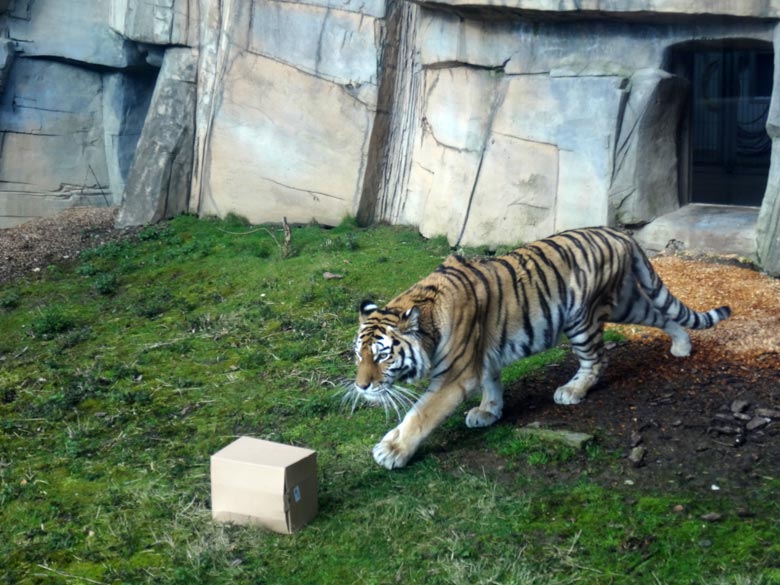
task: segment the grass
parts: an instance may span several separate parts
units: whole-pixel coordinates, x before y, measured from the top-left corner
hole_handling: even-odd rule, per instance
[[[645,492],[600,485],[589,472],[615,463],[615,456],[594,446],[581,453],[519,435],[506,423],[481,431],[465,430],[461,416],[453,417],[434,435],[408,469],[390,473],[373,464],[369,449],[391,424],[378,409],[361,409],[350,416],[341,408],[337,385],[353,374],[351,342],[355,333],[358,302],[367,297],[383,303],[436,266],[449,251],[444,239],[424,240],[412,230],[390,227],[359,229],[351,222],[329,231],[316,226],[294,228],[292,248],[282,259],[280,228],[250,226],[235,216],[219,222],[183,216],[166,225],[144,229],[135,241],[114,243],[81,254],[77,262],[0,288],[0,580],[5,583],[519,583],[780,583],[777,525],[780,510],[769,484],[755,498],[755,517],[737,519],[723,498],[668,493],[664,486]],[[310,447],[318,451],[320,513],[313,523],[293,536],[276,535],[259,529],[211,523],[209,509],[209,456],[241,434]],[[507,385],[562,358],[561,348],[506,369]],[[462,464],[466,451],[483,453],[485,463]],[[704,523],[699,516],[716,510],[725,515],[719,523]],[[323,279],[325,271],[343,278]]]

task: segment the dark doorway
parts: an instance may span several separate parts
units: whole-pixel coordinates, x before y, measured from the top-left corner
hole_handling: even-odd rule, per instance
[[[682,153],[681,161],[688,161],[688,175],[682,183],[687,186],[688,193],[683,193],[683,202],[755,206],[760,206],[766,186],[770,162],[771,142],[766,130],[773,76],[773,54],[771,44],[745,41],[728,45],[699,45],[677,50],[672,61],[675,74],[685,76],[691,83],[687,145],[688,153]]]

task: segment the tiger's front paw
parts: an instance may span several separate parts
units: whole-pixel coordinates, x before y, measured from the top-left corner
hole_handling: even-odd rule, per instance
[[[580,403],[584,397],[584,393],[582,394],[571,387],[563,386],[555,390],[554,401],[556,404],[567,405],[572,405]]]
[[[482,409],[478,407],[473,407],[468,413],[466,417],[466,423],[467,427],[472,428],[483,427],[490,426],[500,418],[500,413],[498,414]]]
[[[384,437],[382,441],[375,445],[373,449],[373,457],[376,463],[388,469],[392,469],[404,467],[411,457],[412,453],[403,447],[398,439],[400,434],[397,429],[393,429]]]

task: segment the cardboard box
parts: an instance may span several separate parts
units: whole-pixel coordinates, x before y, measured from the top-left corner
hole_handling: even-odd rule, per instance
[[[318,509],[316,451],[248,437],[242,437],[211,456],[212,516],[214,520],[264,526],[279,533],[291,533],[301,528],[315,516]]]

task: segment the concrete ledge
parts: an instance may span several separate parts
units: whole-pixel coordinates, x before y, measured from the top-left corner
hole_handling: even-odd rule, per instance
[[[759,208],[753,207],[700,204],[690,204],[666,215],[661,216],[634,233],[635,238],[650,255],[669,249],[718,254],[731,254],[755,261],[757,249],[756,230]]]

